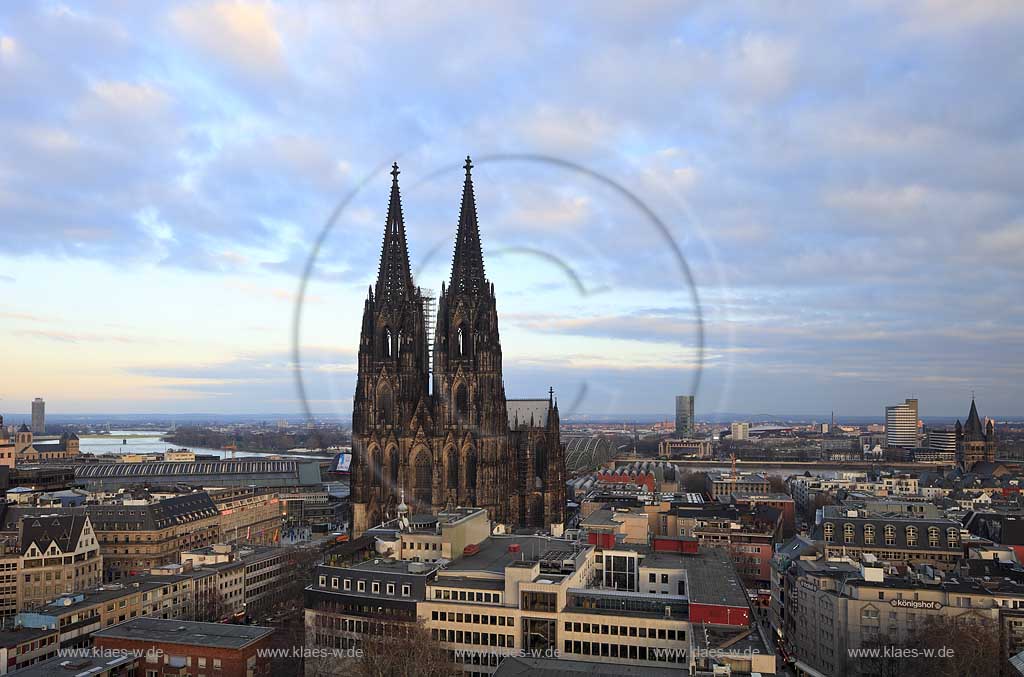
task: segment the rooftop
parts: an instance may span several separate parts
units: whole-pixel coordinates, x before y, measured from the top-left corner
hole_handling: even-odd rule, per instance
[[[269,627],[200,622],[140,617],[97,631],[93,634],[93,638],[112,638],[145,642],[178,644],[233,649],[241,649],[272,634],[275,630]]]
[[[376,558],[361,562],[348,568],[364,571],[373,571],[424,576],[428,576],[439,567],[438,565],[427,563],[406,561],[389,558]]]
[[[505,567],[517,561],[535,561],[560,554],[572,557],[583,548],[593,546],[580,546],[578,542],[544,536],[516,535],[518,536],[491,536],[479,544],[480,550],[477,554],[463,557],[450,563],[447,567],[447,571],[458,572],[480,571],[497,574],[503,574]],[[509,552],[509,546],[519,545],[519,552]]]
[[[62,675],[74,677],[99,674],[119,667],[133,664],[138,661],[138,657],[126,655],[122,656],[97,655],[85,656],[66,657],[58,656],[17,670],[12,673],[20,677],[51,677]]]
[[[32,641],[50,635],[56,635],[57,629],[41,629],[24,627],[17,629],[6,629],[0,630],[0,647],[5,647],[10,648],[28,641]]]

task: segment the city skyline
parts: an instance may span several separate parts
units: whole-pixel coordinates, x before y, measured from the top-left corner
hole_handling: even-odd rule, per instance
[[[671,414],[674,395],[689,391],[696,362],[697,315],[664,241],[619,194],[561,166],[491,159],[503,154],[540,153],[587,167],[627,188],[662,218],[693,271],[702,305],[706,351],[696,415],[726,411],[774,414],[884,416],[884,407],[913,395],[926,416],[963,417],[973,390],[985,416],[1017,416],[1024,336],[1020,151],[1024,137],[1011,37],[1024,25],[1024,10],[1011,4],[881,3],[857,10],[656,6],[628,15],[610,5],[550,16],[508,9],[500,20],[467,6],[436,18],[423,6],[369,9],[241,3],[175,4],[153,12],[127,7],[10,6],[0,14],[0,116],[10,141],[0,146],[0,229],[6,240],[2,347],[9,361],[2,406],[23,408],[42,393],[49,414],[120,412],[298,413],[291,358],[291,318],[304,262],[332,209],[360,180],[368,181],[324,243],[304,307],[301,348],[314,411],[342,415],[351,411],[359,308],[375,269],[389,181],[378,169],[400,155],[411,256],[417,282],[437,291],[446,275],[464,155],[477,157],[478,209],[489,273],[498,291],[508,397],[521,397],[541,378],[580,413]],[[531,50],[512,37],[523,32],[537,37]]]

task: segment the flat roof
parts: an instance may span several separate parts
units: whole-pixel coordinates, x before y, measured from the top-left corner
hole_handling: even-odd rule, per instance
[[[458,576],[440,576],[429,584],[435,587],[445,587],[475,589],[485,590],[502,591],[505,587],[504,580],[474,578]]]
[[[697,553],[685,553],[653,552],[648,549],[642,550],[646,556],[640,566],[645,567],[670,568],[678,566],[685,570],[687,582],[687,596],[691,603],[749,608],[749,601],[745,588],[736,571],[728,551],[721,548],[702,546]]]
[[[137,662],[139,657],[126,655],[122,656],[116,656],[95,654],[88,656],[63,657],[59,656],[21,668],[11,673],[21,677],[53,677],[53,675],[67,675],[71,677],[79,677],[83,675],[90,675]]]
[[[41,629],[24,627],[17,629],[6,629],[0,630],[0,646],[5,647],[13,647],[27,641],[31,641],[45,636],[57,634],[57,629]]]
[[[439,565],[435,563],[405,561],[390,558],[375,558],[358,563],[347,568],[354,570],[367,571],[377,571],[413,575],[428,576],[436,570]],[[411,568],[422,568],[422,571],[412,571]]]
[[[240,649],[268,636],[274,632],[274,628],[269,627],[200,622],[139,617],[92,633],[94,638],[101,638],[105,637],[143,642],[182,644],[232,649]]]
[[[518,535],[514,536],[491,536],[479,544],[481,550],[474,555],[464,556],[448,564],[447,571],[464,572],[479,571],[500,574],[504,573],[505,567],[517,561],[533,562],[543,558],[550,553],[565,553],[569,556],[591,546],[579,544],[575,541],[535,535]],[[508,552],[509,545],[518,545],[520,552]]]

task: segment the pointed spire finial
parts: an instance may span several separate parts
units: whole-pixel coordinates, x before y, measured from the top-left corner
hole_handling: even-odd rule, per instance
[[[391,188],[377,281],[374,289],[376,298],[383,303],[405,300],[414,297],[414,287],[409,264],[405,230],[398,179],[399,169],[396,161],[393,165],[391,173],[393,180]]]
[[[457,292],[476,293],[486,292],[489,286],[486,279],[482,255],[482,248],[476,211],[474,191],[471,173],[472,161],[468,155],[464,166],[466,172],[452,267],[451,281],[449,287]]]

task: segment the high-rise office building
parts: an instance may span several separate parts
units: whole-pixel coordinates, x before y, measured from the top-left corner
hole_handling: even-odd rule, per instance
[[[955,430],[950,428],[929,428],[926,435],[928,448],[938,451],[955,453],[957,448],[957,436]]]
[[[679,435],[691,435],[694,431],[694,395],[680,395],[675,397],[676,415],[675,432]]]
[[[32,417],[31,430],[34,435],[43,435],[45,432],[45,403],[43,399],[36,397],[32,403]]]
[[[730,432],[732,441],[744,441],[749,439],[750,424],[747,422],[735,422],[731,424]]]
[[[918,446],[918,427],[919,415],[917,399],[906,399],[904,403],[886,407],[886,422],[885,439],[887,447],[913,448]]]

